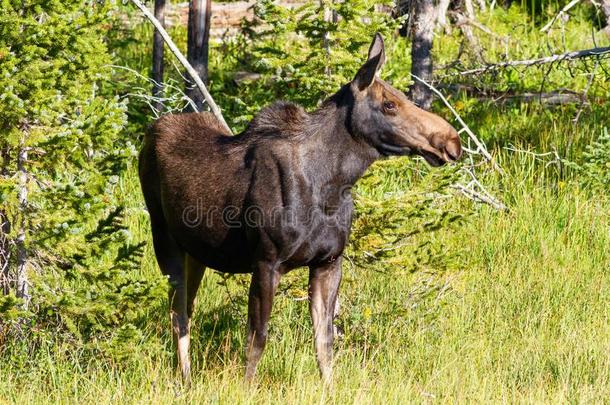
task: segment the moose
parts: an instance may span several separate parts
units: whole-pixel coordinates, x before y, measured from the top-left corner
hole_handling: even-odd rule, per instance
[[[167,114],[158,119],[146,133],[139,158],[139,177],[151,224],[155,255],[161,271],[169,280],[170,319],[178,366],[184,380],[190,382],[190,327],[196,295],[206,267],[228,273],[252,273],[249,291],[245,377],[248,382],[253,379],[267,340],[268,326],[274,296],[282,275],[293,269],[307,266],[309,270],[309,300],[317,362],[323,380],[329,382],[332,376],[333,323],[338,291],[342,275],[342,255],[350,233],[353,205],[351,188],[373,162],[387,156],[419,155],[434,167],[459,159],[462,152],[459,136],[455,129],[441,117],[416,107],[404,94],[377,77],[385,61],[384,40],[376,34],[369,49],[368,58],[351,82],[344,85],[315,111],[307,112],[299,105],[287,102],[276,102],[260,111],[241,134],[231,136],[210,112]]]

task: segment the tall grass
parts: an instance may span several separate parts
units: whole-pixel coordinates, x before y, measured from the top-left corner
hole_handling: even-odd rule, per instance
[[[448,251],[460,252],[460,268],[447,274],[420,274],[401,276],[348,268],[342,290],[344,337],[338,342],[334,391],[326,391],[320,385],[312,349],[312,334],[306,303],[289,294],[279,294],[273,313],[269,343],[260,368],[257,387],[249,390],[242,385],[242,357],[245,329],[244,305],[232,303],[219,275],[212,273],[206,275],[193,325],[194,380],[192,389],[187,391],[177,385],[171,364],[170,341],[164,310],[154,307],[147,339],[154,342],[119,366],[95,358],[82,365],[77,354],[54,347],[32,359],[38,364],[12,369],[5,363],[0,369],[0,397],[12,403],[49,402],[113,403],[118,402],[210,402],[233,403],[281,401],[301,403],[328,401],[335,403],[379,403],[412,401],[451,401],[604,402],[610,397],[610,326],[608,314],[610,300],[609,205],[571,186],[555,191],[531,184],[505,191],[512,196],[512,211],[504,214],[483,207],[459,229],[439,236]],[[158,277],[153,258],[149,252],[143,268],[143,276]],[[133,178],[125,182],[126,191],[133,191],[133,207],[141,206]],[[284,282],[306,283],[299,273],[295,273]],[[147,237],[147,229],[138,227],[136,214],[133,227]]]

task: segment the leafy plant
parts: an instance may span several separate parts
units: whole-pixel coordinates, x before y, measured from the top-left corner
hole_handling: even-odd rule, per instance
[[[593,189],[601,191],[606,191],[610,189],[610,134],[607,127],[604,127],[602,132],[596,140],[586,146],[582,154],[582,163],[568,162],[568,165],[576,171],[581,177],[584,184]]]

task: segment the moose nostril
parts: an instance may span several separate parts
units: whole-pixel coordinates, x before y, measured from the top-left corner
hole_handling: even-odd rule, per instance
[[[446,144],[445,150],[448,156],[453,160],[457,160],[461,157],[462,151],[461,145],[460,145],[459,141],[450,141]]]

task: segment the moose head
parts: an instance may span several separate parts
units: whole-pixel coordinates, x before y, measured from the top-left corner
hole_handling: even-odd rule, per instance
[[[349,124],[353,134],[362,138],[383,156],[396,155],[421,155],[431,166],[440,166],[447,162],[458,160],[462,153],[459,135],[453,127],[441,117],[419,108],[407,99],[406,95],[376,76],[385,62],[384,42],[380,34],[376,34],[370,47],[367,60],[359,70],[349,87],[353,98],[352,112]]]

